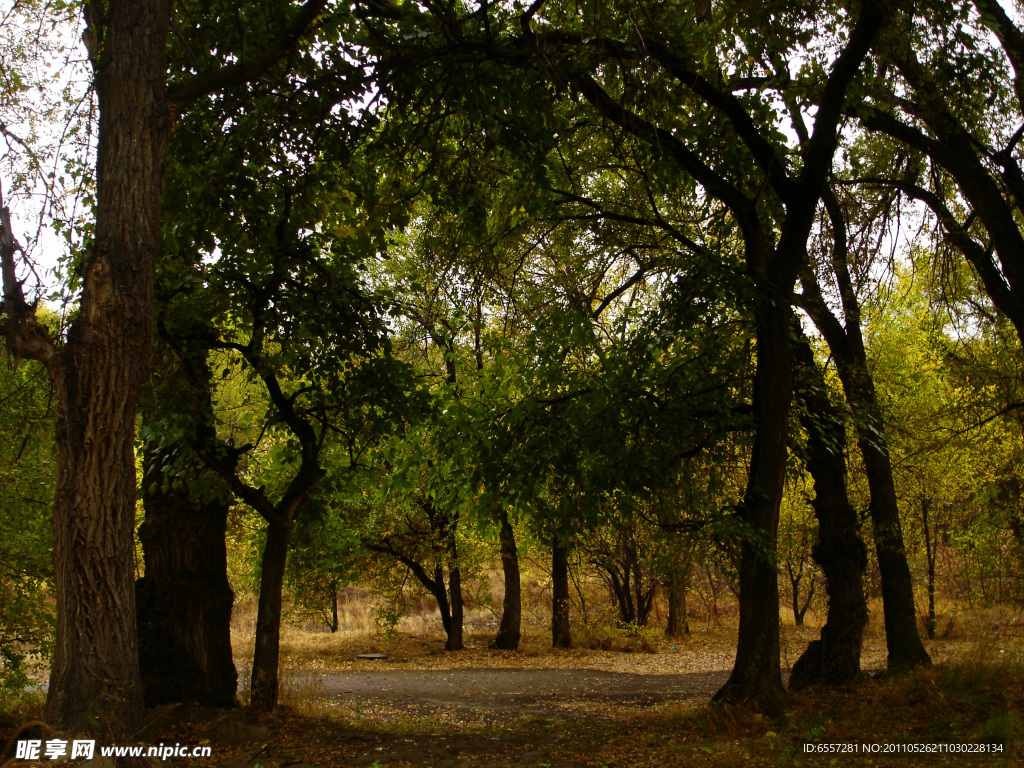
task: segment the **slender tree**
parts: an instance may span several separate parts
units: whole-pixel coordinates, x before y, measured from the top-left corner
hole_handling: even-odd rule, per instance
[[[889,667],[895,670],[930,663],[930,658],[923,646],[917,627],[912,580],[906,554],[890,453],[886,443],[885,430],[868,361],[861,325],[861,312],[850,271],[850,259],[846,223],[838,200],[830,190],[823,195],[833,234],[831,269],[839,289],[844,321],[840,321],[829,307],[812,272],[804,272],[800,301],[825,339],[833,356],[848,404],[853,412],[858,445],[866,470],[870,494],[870,511],[876,552],[881,576]]]

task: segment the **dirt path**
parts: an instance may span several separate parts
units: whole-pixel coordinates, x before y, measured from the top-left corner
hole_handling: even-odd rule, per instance
[[[501,717],[592,718],[597,714],[613,718],[621,708],[634,715],[637,710],[668,702],[705,703],[728,676],[726,671],[679,674],[634,674],[586,669],[542,669],[488,668],[483,669],[427,670],[376,670],[341,672],[308,673],[315,697],[343,709],[364,713],[386,708],[392,712],[403,710],[412,717],[446,712],[461,717]]]
[[[295,743],[286,738],[296,731],[284,723],[261,722],[257,714],[237,711],[217,716],[201,736],[225,750],[238,745],[215,764],[221,768],[312,768],[314,756],[325,758],[331,765],[355,768],[396,765],[423,768],[590,768],[587,756],[607,742],[611,735],[643,713],[667,707],[697,708],[705,704],[726,679],[727,671],[652,674],[583,668],[462,667],[454,669],[390,668],[374,661],[375,667],[343,670],[292,670],[286,686],[308,711],[335,716],[318,722],[316,734],[307,725]]]

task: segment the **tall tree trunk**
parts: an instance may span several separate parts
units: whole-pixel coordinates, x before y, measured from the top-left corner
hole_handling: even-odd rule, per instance
[[[455,532],[458,522],[458,517],[449,515],[449,527],[446,532],[447,538],[447,552],[449,560],[448,592],[450,603],[451,615],[450,630],[447,637],[446,650],[453,651],[460,651],[464,649],[464,604],[461,583],[461,572],[459,564],[459,556]]]
[[[867,563],[866,549],[859,535],[857,515],[848,498],[845,460],[846,428],[839,411],[828,396],[826,384],[807,342],[801,335],[794,346],[798,375],[798,393],[806,405],[800,417],[808,434],[807,467],[814,481],[815,497],[812,505],[818,522],[818,541],[811,553],[825,575],[828,600],[827,618],[818,640],[813,641],[793,666],[790,689],[798,690],[814,683],[842,684],[852,681],[859,673],[863,633],[868,613],[862,586]],[[794,612],[798,608],[794,589]]]
[[[499,535],[501,559],[504,579],[504,593],[502,605],[502,614],[499,629],[493,644],[495,648],[506,650],[517,650],[521,639],[521,585],[519,561],[515,533],[504,508],[499,511],[501,524]]]
[[[858,445],[865,466],[870,496],[869,507],[876,553],[881,578],[889,669],[894,670],[932,663],[921,641],[917,626],[912,583],[907,561],[891,463],[873,380],[868,367],[860,320],[860,308],[849,271],[845,220],[838,199],[826,188],[823,198],[834,232],[835,247],[832,261],[845,317],[845,325],[839,321],[821,295],[821,290],[813,276],[807,273],[802,277],[803,293],[802,304],[825,339],[833,355],[846,399],[853,413]]]
[[[254,708],[266,711],[275,708],[278,700],[279,684],[278,672],[283,585],[291,527],[277,522],[268,522],[265,547],[263,554],[253,662],[251,677],[251,691],[250,702]]]
[[[569,648],[572,644],[570,624],[569,545],[556,536],[552,544],[552,645],[556,648]]]
[[[781,675],[778,577],[775,561],[779,511],[783,491],[787,454],[788,417],[792,391],[789,339],[789,309],[764,298],[759,301],[755,311],[757,358],[753,403],[757,421],[747,485],[740,511],[741,518],[749,532],[741,544],[739,604],[740,614],[737,652],[731,676],[714,697],[715,701],[746,699],[770,708],[775,707],[784,691]]]
[[[141,725],[143,704],[135,619],[133,538],[136,491],[134,444],[137,392],[150,371],[153,295],[169,122],[164,90],[166,67],[164,56],[170,9],[168,0],[110,0],[103,19],[86,17],[90,33],[103,42],[93,51],[97,59],[95,82],[99,111],[95,240],[83,263],[81,305],[61,355],[56,381],[58,404],[57,435],[57,491],[53,520],[57,632],[46,707],[47,722],[60,730],[118,730]]]
[[[227,580],[225,534],[228,503],[223,497],[206,502],[195,501],[184,487],[163,490],[163,455],[148,450],[144,460],[143,497],[146,518],[139,530],[145,561],[145,576],[136,582],[139,653],[146,706],[177,702],[194,702],[209,706],[231,707],[236,701],[237,677],[231,654],[230,627],[233,593]]]
[[[929,639],[934,639],[936,626],[935,597],[935,546],[930,525],[929,514],[931,506],[931,498],[921,498],[921,510],[926,553],[927,579],[928,611],[926,622],[926,631]]]
[[[437,602],[444,632],[446,636],[446,647],[452,636],[452,615],[444,575],[444,571],[441,565],[435,565],[434,578],[427,583],[422,578],[420,583],[424,583],[434,596]]]
[[[870,494],[870,508],[876,552],[882,584],[883,602],[889,669],[894,671],[921,665],[930,665],[931,660],[921,641],[917,623],[912,581],[906,554],[890,457],[884,439],[873,384],[868,382],[858,415],[858,407],[851,402],[858,428],[858,443],[866,469]],[[860,376],[869,376],[866,369],[859,372]]]

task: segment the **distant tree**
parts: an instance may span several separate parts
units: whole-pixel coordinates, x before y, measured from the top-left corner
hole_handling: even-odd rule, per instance
[[[582,546],[584,555],[597,570],[608,589],[613,602],[617,607],[620,626],[625,627],[646,627],[653,608],[658,585],[654,563],[659,556],[662,540],[652,522],[629,510],[615,510]]]

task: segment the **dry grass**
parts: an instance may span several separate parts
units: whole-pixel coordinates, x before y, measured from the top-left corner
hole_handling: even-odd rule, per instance
[[[371,604],[349,603],[339,632],[331,633],[308,622],[282,626],[282,669],[345,669],[357,664],[355,656],[364,653],[385,653],[388,657],[387,668],[551,667],[556,668],[579,667],[660,674],[730,669],[735,649],[737,622],[733,617],[707,625],[699,621],[691,622],[692,633],[684,638],[668,639],[657,626],[631,633],[607,624],[574,627],[575,648],[567,651],[552,650],[546,628],[528,629],[517,653],[488,649],[494,629],[480,618],[485,630],[465,633],[466,650],[455,654],[444,651],[444,637],[436,614],[423,611],[405,619],[393,634],[377,631]],[[978,655],[979,646],[993,647],[996,654],[1024,645],[1024,622],[1019,611],[1008,609],[990,609],[960,616],[955,631],[925,644],[936,664],[969,662]],[[781,645],[783,668],[788,670],[811,641],[819,636],[821,618],[809,612],[803,627],[793,626],[791,611],[782,611]],[[255,623],[255,603],[239,601],[232,624],[232,639],[240,672],[250,667]],[[865,634],[862,667],[868,675],[883,672],[886,667],[886,651],[880,604],[871,604],[871,619]]]
[[[813,689],[787,699],[782,716],[769,717],[741,707],[708,706],[697,700],[663,703],[647,709],[621,707],[614,717],[606,716],[599,703],[580,702],[588,711],[574,710],[568,720],[534,717],[497,725],[491,714],[398,705],[342,702],[323,698],[321,678],[310,670],[510,668],[590,669],[659,675],[730,669],[734,658],[737,621],[722,610],[717,621],[692,620],[690,637],[668,640],[659,629],[635,636],[605,626],[577,627],[578,648],[553,651],[547,630],[532,623],[519,652],[494,651],[486,647],[494,632],[490,627],[467,633],[467,651],[445,653],[437,615],[422,610],[393,634],[377,633],[370,606],[347,605],[342,631],[333,634],[299,621],[285,627],[282,636],[282,716],[295,719],[294,727],[305,733],[319,728],[331,734],[323,743],[332,750],[329,764],[344,765],[335,749],[355,732],[363,734],[353,743],[383,764],[426,766],[441,765],[436,746],[456,744],[467,764],[494,762],[491,750],[523,757],[517,766],[563,763],[591,768],[767,766],[890,765],[1019,765],[1024,751],[1024,625],[1019,611],[990,609],[960,614],[949,630],[926,644],[937,666],[896,677],[882,676],[839,689]],[[982,742],[1002,745],[1003,752],[978,756],[950,753],[926,756],[873,754],[829,755],[804,751],[811,744],[943,744]],[[788,667],[820,632],[819,617],[808,613],[806,626],[793,627],[791,611],[781,611],[783,663]],[[863,667],[869,674],[884,671],[886,652],[880,605],[873,604],[863,652]],[[255,607],[237,613],[234,624],[236,648],[250,655]],[[305,747],[296,747],[281,764],[313,762]],[[390,657],[384,662],[355,661],[356,653],[383,652]],[[250,658],[239,657],[239,670],[248,669]]]

